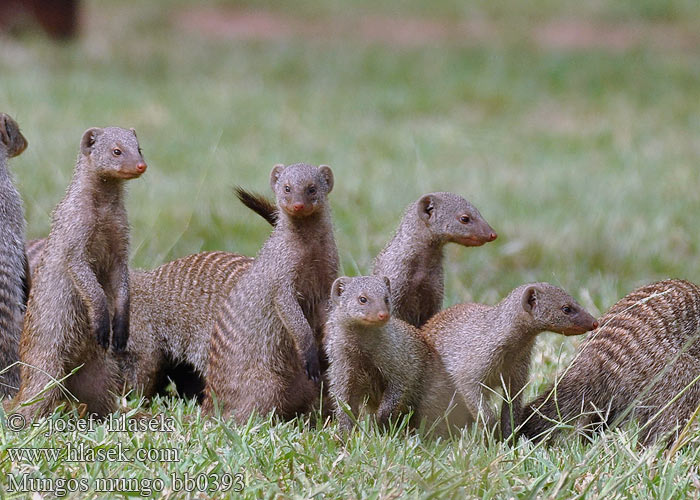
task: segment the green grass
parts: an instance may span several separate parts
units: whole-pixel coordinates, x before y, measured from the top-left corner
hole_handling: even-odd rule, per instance
[[[347,36],[270,41],[221,39],[183,29],[169,21],[177,9],[194,3],[95,0],[88,3],[84,36],[76,43],[57,47],[36,34],[0,40],[0,108],[17,118],[31,145],[11,166],[25,202],[29,238],[47,234],[50,213],[68,185],[83,130],[91,126],[117,125],[136,128],[150,169],[143,178],[130,182],[128,201],[134,267],[149,267],[200,250],[224,249],[254,255],[270,231],[265,222],[241,208],[230,192],[236,183],[267,193],[269,171],[276,162],[330,163],[337,181],[331,198],[344,273],[367,273],[372,259],[390,237],[405,206],[430,190],[454,190],[472,201],[500,235],[497,241],[479,249],[446,248],[447,304],[473,300],[494,303],[524,281],[548,281],[566,288],[594,313],[600,313],[633,288],[664,277],[681,277],[699,282],[697,218],[700,213],[700,52],[646,43],[622,50],[544,46],[523,35],[530,27],[564,18],[604,24],[635,23],[686,34],[700,31],[700,9],[694,1],[496,2],[352,2],[303,0],[277,8],[277,2],[210,2],[242,9],[260,7],[288,16],[306,16],[317,21],[374,14],[420,17],[454,23],[484,18],[494,25],[496,41],[462,44],[450,40],[415,46],[373,42]],[[247,497],[490,497],[697,497],[700,486],[697,470],[699,433],[674,457],[635,446],[634,427],[612,432],[590,444],[567,438],[546,449],[522,440],[514,448],[485,438],[480,429],[469,429],[452,440],[432,442],[399,428],[385,433],[366,422],[346,441],[332,424],[317,430],[306,421],[280,423],[260,417],[241,427],[204,419],[196,406],[173,399],[155,399],[144,410],[174,417],[174,432],[72,432],[46,436],[1,430],[0,488],[7,488],[6,474],[30,472],[39,477],[125,477],[168,480],[171,473],[243,473]],[[4,450],[20,446],[61,447],[70,442],[99,447],[180,448],[179,463],[69,463],[63,460],[12,464]],[[536,393],[570,358],[579,340],[545,334],[537,344],[527,397]]]

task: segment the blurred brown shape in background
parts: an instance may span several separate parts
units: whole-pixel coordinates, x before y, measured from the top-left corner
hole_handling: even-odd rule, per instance
[[[68,40],[74,38],[77,34],[78,28],[79,0],[1,0],[0,5],[0,31],[7,32],[14,34],[27,28],[37,24],[52,38],[59,40]]]

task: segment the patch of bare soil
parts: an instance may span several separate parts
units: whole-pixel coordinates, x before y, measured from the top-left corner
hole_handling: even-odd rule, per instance
[[[271,11],[200,7],[177,11],[173,17],[174,25],[186,32],[208,37],[228,40],[277,41],[293,38],[327,41],[336,39],[351,40],[367,43],[378,43],[394,46],[418,46],[444,44],[461,46],[491,44],[506,41],[526,41],[545,49],[581,50],[597,49],[621,52],[645,46],[666,50],[700,50],[700,34],[671,24],[633,22],[605,23],[584,19],[556,19],[510,29],[503,25],[490,20],[480,19],[459,22],[404,16],[367,15],[349,18],[333,17],[306,19]]]

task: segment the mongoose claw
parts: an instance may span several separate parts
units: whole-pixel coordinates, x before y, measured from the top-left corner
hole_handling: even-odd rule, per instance
[[[118,315],[114,317],[113,323],[113,327],[112,344],[114,351],[118,352],[122,351],[126,348],[129,334],[129,326],[128,321],[126,321],[120,316]]]
[[[101,317],[95,333],[98,344],[104,349],[108,349],[111,330],[110,326],[109,317],[108,315]]]
[[[315,383],[318,383],[320,380],[320,366],[318,356],[314,354],[306,357],[305,366],[305,370],[307,377]]]

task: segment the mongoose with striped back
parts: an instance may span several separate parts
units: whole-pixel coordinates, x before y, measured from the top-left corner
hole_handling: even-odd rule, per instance
[[[146,168],[135,132],[117,127],[87,129],[81,140],[80,151],[72,180],[63,199],[53,212],[51,228],[31,289],[20,344],[21,374],[20,388],[14,403],[26,403],[41,395],[42,399],[17,409],[26,417],[48,415],[61,400],[62,392],[58,385],[41,394],[48,382],[61,379],[80,366],[78,372],[64,380],[64,387],[92,412],[102,416],[115,409],[119,378],[118,364],[108,352],[110,340],[113,351],[121,351],[126,347],[129,335],[128,224],[124,200],[124,181],[140,177]]]
[[[358,417],[366,411],[376,415],[377,422],[382,426],[390,419],[406,413],[417,405],[421,397],[423,372],[430,357],[430,348],[423,340],[416,328],[401,320],[391,317],[391,287],[389,278],[375,276],[340,277],[333,284],[331,292],[332,303],[324,340],[329,363],[327,375],[329,383],[329,392],[336,406],[335,414],[342,428],[349,429],[352,425],[352,420],[341,405],[348,405],[353,414]]]
[[[392,284],[392,297],[394,316],[403,320],[418,328],[441,309],[444,295],[443,247],[451,242],[469,247],[480,246],[496,239],[497,235],[475,207],[461,196],[447,192],[437,192],[424,195],[408,207],[393,238],[378,255],[375,260],[372,274],[389,278]],[[277,213],[273,205],[262,196],[239,189],[236,194],[244,204],[274,225]]]
[[[311,408],[320,394],[320,368],[319,349],[332,284],[337,276],[338,258],[327,196],[333,188],[333,175],[330,167],[296,164],[288,166],[276,165],[271,172],[270,183],[277,200],[278,221],[272,233],[251,265],[241,276],[221,308],[210,343],[204,410],[212,414],[216,405],[224,415],[232,414],[237,421],[245,421],[252,412],[266,414],[274,409],[280,418],[290,418]]]
[[[208,362],[209,342],[220,305],[226,300],[235,283],[252,262],[252,258],[233,253],[216,251],[198,253],[169,262],[149,271],[131,270],[130,275],[132,295],[131,308],[131,335],[125,351],[117,354],[127,386],[147,397],[162,393],[171,379],[179,395],[202,398]]]
[[[9,159],[20,155],[27,147],[27,141],[20,131],[18,123],[5,113],[0,113],[0,335],[0,396],[13,396],[19,387],[20,371],[17,362],[19,358],[18,352],[24,314],[30,286],[30,278],[24,242],[24,215],[21,197],[15,187],[7,164]]]
[[[493,306],[472,303],[455,305],[437,314],[425,324],[421,331],[429,342],[433,344],[469,413],[465,416],[456,411],[453,418],[469,423],[476,420],[481,412],[488,428],[497,423],[497,417],[489,405],[490,395],[502,387],[505,391],[500,420],[502,436],[507,437],[511,435],[512,423],[520,424],[522,391],[528,380],[531,354],[537,335],[545,330],[566,335],[582,334],[597,327],[597,321],[576,302],[570,295],[560,288],[547,283],[535,283],[519,286],[497,305]],[[435,400],[444,399],[444,395],[434,394]],[[430,407],[430,401],[423,401],[424,407]]]
[[[205,374],[207,369],[209,340],[219,306],[226,299],[238,277],[252,262],[251,258],[232,253],[215,251],[190,255],[164,264],[152,270],[130,270],[129,279],[131,292],[130,309],[130,334],[126,349],[122,352],[115,353],[127,389],[132,389],[146,398],[163,393],[171,380],[180,396],[199,398],[203,396]],[[27,251],[32,272],[37,268],[46,239],[28,241]]]
[[[642,287],[630,293],[611,307],[600,320],[600,327],[589,335],[579,347],[572,363],[549,389],[525,406],[523,434],[539,440],[558,422],[574,423],[584,433],[636,419],[640,426],[639,442],[647,445],[670,436],[687,422],[700,403],[700,385],[697,380],[700,376],[700,287],[684,280],[666,280]]]

